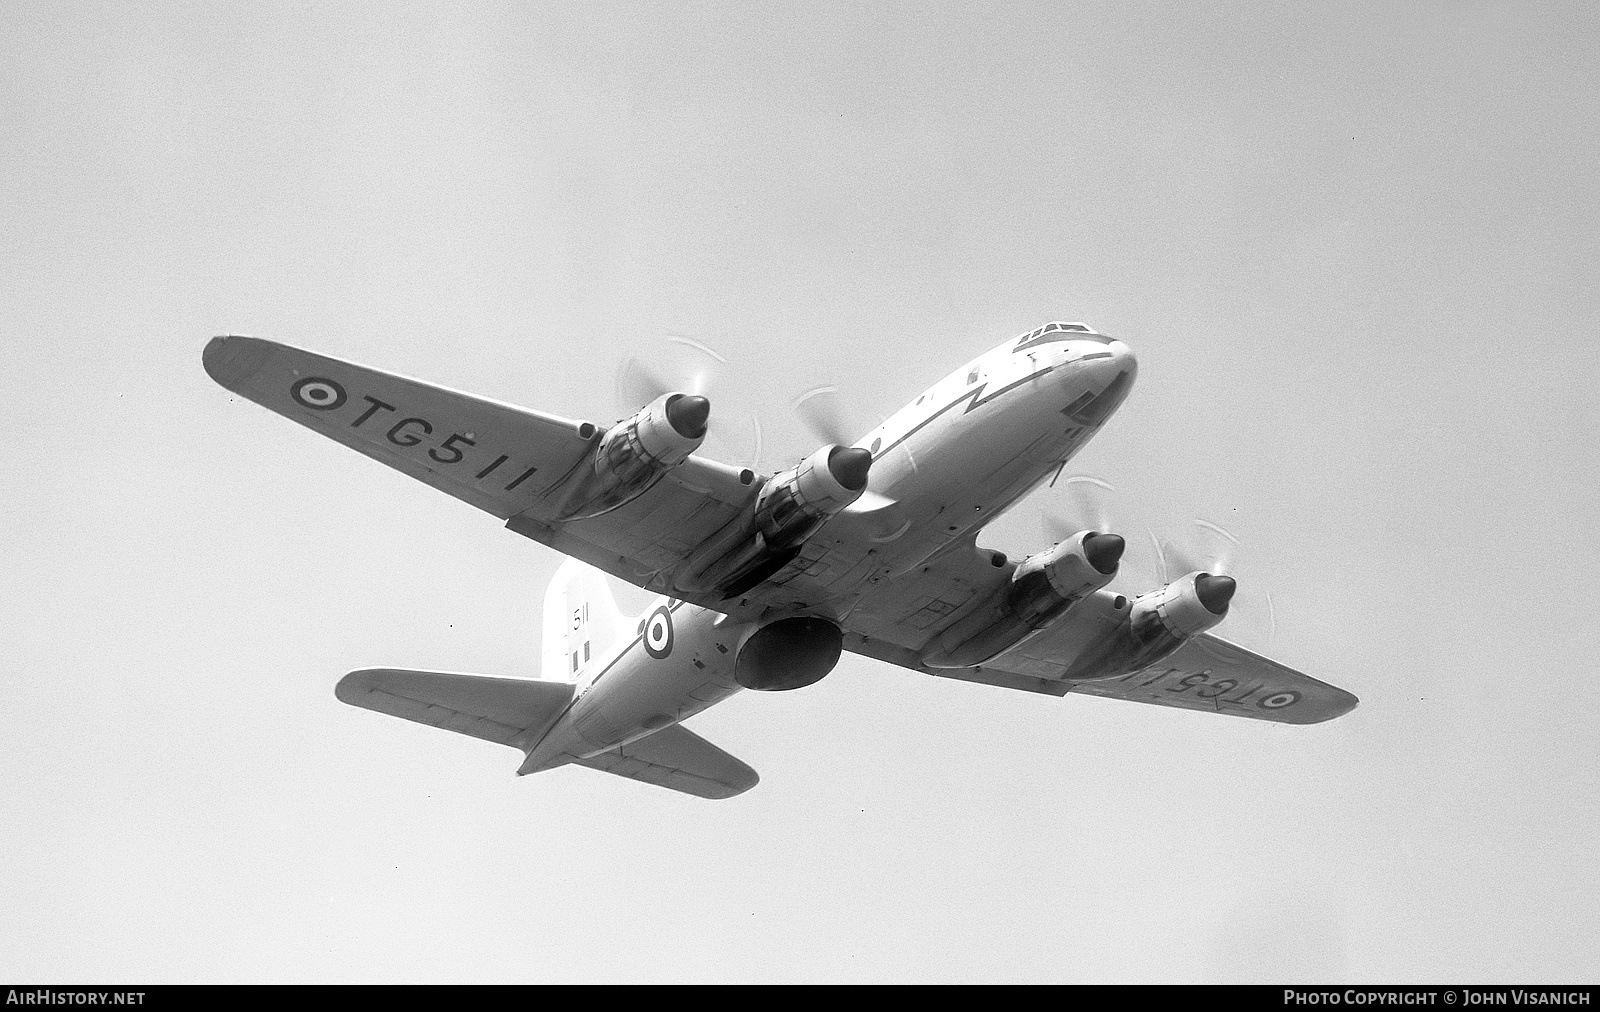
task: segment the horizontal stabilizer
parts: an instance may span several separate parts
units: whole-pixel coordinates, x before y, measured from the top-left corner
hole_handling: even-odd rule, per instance
[[[580,765],[708,799],[725,799],[747,791],[758,783],[759,777],[754,769],[682,726],[672,725],[619,748],[576,762]]]
[[[570,703],[575,687],[569,683],[485,675],[379,668],[351,671],[336,686],[336,697],[346,703],[505,745],[527,747],[545,733]]]

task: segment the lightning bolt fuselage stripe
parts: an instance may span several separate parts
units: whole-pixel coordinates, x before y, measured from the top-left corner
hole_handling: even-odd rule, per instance
[[[881,448],[877,456],[888,453],[934,421],[965,401],[969,402],[963,415],[993,401],[1013,390],[1052,372],[1056,366],[1047,366],[992,392],[985,398],[983,394],[987,386],[987,381],[982,382],[963,393],[944,406],[930,414],[891,443]]]

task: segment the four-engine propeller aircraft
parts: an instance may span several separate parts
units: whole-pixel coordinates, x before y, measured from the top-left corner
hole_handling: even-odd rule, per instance
[[[1079,323],[1057,322],[1008,341],[942,379],[852,446],[825,445],[794,466],[767,476],[695,455],[707,431],[710,403],[701,395],[668,392],[608,428],[499,403],[267,341],[235,336],[213,338],[203,353],[204,368],[222,386],[502,519],[509,529],[571,557],[560,569],[544,600],[542,678],[527,678],[379,668],[351,672],[335,691],[347,703],[515,747],[525,753],[522,775],[574,763],[711,799],[739,795],[759,780],[753,769],[683,727],[680,722],[741,689],[792,690],[823,678],[847,650],[925,673],[1060,696],[1072,692],[1297,724],[1325,721],[1353,709],[1357,697],[1207,633],[1228,614],[1233,578],[1197,570],[1132,599],[1104,588],[1118,571],[1125,540],[1109,531],[1085,530],[1018,563],[976,544],[982,526],[1061,469],[1122,403],[1137,373],[1128,345]],[[639,617],[621,615],[601,571],[663,595]]]

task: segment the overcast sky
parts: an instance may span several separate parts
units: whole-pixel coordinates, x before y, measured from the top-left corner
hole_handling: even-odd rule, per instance
[[[1600,787],[1595,612],[1600,285],[1600,17],[1589,3],[943,5],[439,5],[8,5],[0,13],[0,530],[0,970],[37,981],[1591,981],[1600,976]],[[346,670],[380,664],[535,675],[542,591],[561,558],[478,512],[224,391],[201,371],[200,350],[214,333],[249,333],[564,415],[610,421],[617,364],[690,336],[729,358],[711,393],[730,462],[752,451],[737,425],[759,408],[769,469],[812,446],[783,403],[830,379],[862,432],[971,356],[1050,319],[1089,320],[1139,353],[1140,379],[1121,411],[1070,467],[1115,484],[1114,517],[1132,538],[1217,521],[1239,535],[1242,612],[1218,630],[1362,697],[1352,715],[1310,729],[950,682],[851,656],[813,688],[738,696],[688,725],[761,771],[755,791],[715,804],[574,767],[519,780],[515,751],[338,704],[332,686]],[[1044,546],[1038,514],[1060,491],[1028,499],[982,539],[1016,555]]]

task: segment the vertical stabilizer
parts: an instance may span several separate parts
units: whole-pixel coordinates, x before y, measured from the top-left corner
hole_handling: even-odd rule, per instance
[[[591,677],[607,653],[628,630],[627,622],[619,611],[605,577],[601,572],[574,559],[569,559],[560,566],[546,593],[543,618],[542,679],[577,683]]]

